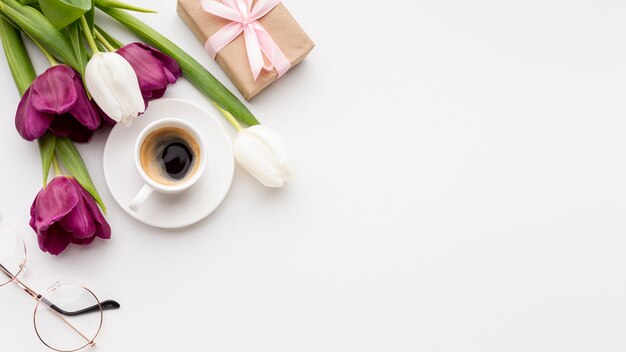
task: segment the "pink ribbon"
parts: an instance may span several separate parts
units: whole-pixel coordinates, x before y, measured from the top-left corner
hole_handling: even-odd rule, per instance
[[[254,7],[252,7],[253,0],[225,0],[221,2],[214,0],[201,0],[202,6],[205,11],[219,17],[232,21],[209,38],[205,44],[205,48],[214,59],[219,52],[243,32],[249,64],[255,81],[256,81],[262,69],[269,70],[276,69],[279,78],[288,71],[291,66],[287,58],[266,30],[258,21],[282,1],[280,0],[258,0]],[[265,66],[264,54],[270,64]]]

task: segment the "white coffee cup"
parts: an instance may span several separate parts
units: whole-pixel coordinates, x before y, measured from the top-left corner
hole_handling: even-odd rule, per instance
[[[202,178],[206,170],[207,157],[206,144],[203,138],[196,128],[184,120],[173,118],[169,118],[156,121],[148,125],[139,135],[135,144],[134,151],[134,160],[137,170],[146,183],[144,185],[130,203],[129,208],[134,211],[138,211],[145,203],[154,191],[166,194],[175,194],[180,193],[188,189],[195,184],[198,180]],[[189,133],[195,140],[199,147],[200,155],[196,156],[198,165],[193,175],[187,179],[171,184],[163,184],[156,181],[149,176],[144,169],[141,162],[141,148],[146,138],[153,132],[165,128],[171,128],[173,127],[182,129]]]

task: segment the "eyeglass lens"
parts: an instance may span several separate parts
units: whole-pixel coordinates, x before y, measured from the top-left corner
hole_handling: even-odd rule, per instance
[[[98,306],[99,302],[95,295],[90,291],[83,287],[71,284],[58,284],[50,289],[42,298],[36,308],[34,321],[37,334],[44,344],[57,351],[75,351],[90,345],[94,341],[100,330],[103,316],[102,311],[74,316],[61,315],[58,310],[75,311],[91,306]]]
[[[0,224],[0,287],[11,282],[13,276],[17,276],[22,272],[26,257],[24,243],[21,237],[13,230],[5,225]]]

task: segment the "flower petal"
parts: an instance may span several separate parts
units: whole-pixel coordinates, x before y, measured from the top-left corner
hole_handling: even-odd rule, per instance
[[[78,92],[76,102],[68,112],[85,127],[90,130],[94,131],[98,129],[101,123],[99,113],[94,103],[88,98],[80,76],[77,73],[74,77],[73,81],[76,91]]]
[[[151,91],[150,94],[149,100],[152,100],[162,98],[166,91],[166,88],[162,88],[164,89],[159,89]],[[145,96],[144,97],[145,99]]]
[[[97,204],[93,198],[84,188],[80,187],[80,191],[84,200],[86,208],[90,213],[94,222],[96,225],[96,229],[95,236],[99,237],[103,239],[111,239],[111,230],[110,226],[102,214]]]
[[[131,65],[136,72],[144,99],[151,100],[162,97],[165,92],[167,85],[175,83],[182,75],[182,71],[180,67],[174,59],[162,53],[156,49],[142,43],[131,43],[117,50],[117,52],[125,58]]]
[[[77,90],[74,84],[74,77],[77,75],[73,69],[65,65],[56,65],[48,69],[42,74],[35,79],[31,87],[33,91],[31,97],[31,101],[34,108],[41,112],[55,114],[63,114],[69,111],[76,102],[78,94]]]
[[[97,237],[110,238],[111,232],[110,228],[90,194],[73,178],[60,176],[54,178],[45,188],[40,191],[31,207],[31,219],[30,224],[37,234],[40,248],[54,255],[58,255],[71,243],[83,245],[89,244]]]
[[[85,74],[87,87],[92,94],[92,96],[104,113],[114,120],[129,125],[136,116],[145,111],[145,106],[136,74],[129,63],[121,55],[114,53],[100,53],[93,56],[87,65]]]
[[[37,236],[39,246],[42,251],[47,252],[53,255],[58,255],[66,249],[70,242],[64,231],[58,224],[54,224],[45,231]]]
[[[150,52],[150,54],[162,63],[164,67],[172,76],[175,80],[169,83],[174,83],[178,78],[182,77],[182,71],[179,65],[175,59],[148,45],[141,43],[136,43],[137,45]]]
[[[69,241],[74,244],[81,245],[87,245],[91,243],[95,240],[96,236],[93,236],[85,238],[80,238],[74,237],[70,238]]]
[[[66,177],[58,176],[53,179],[46,187],[41,190],[35,199],[31,213],[33,217],[32,220],[33,229],[39,234],[45,232],[53,224],[57,222],[73,210],[79,200],[79,195],[70,180]]]
[[[142,92],[148,90],[161,89],[165,87],[169,82],[162,63],[149,53],[150,52],[135,44],[129,44],[117,50],[117,53],[124,57],[130,64],[136,73],[139,83],[140,88]]]
[[[122,109],[117,100],[117,97],[114,91],[113,79],[109,70],[104,62],[104,58],[103,54],[95,54],[89,61],[86,66],[85,73],[85,80],[87,88],[94,100],[105,114],[118,123],[122,117]]]
[[[115,125],[116,121],[112,119],[105,113],[102,110],[97,104],[93,104],[100,117],[101,121],[100,127],[102,128],[108,126],[110,127]]]
[[[267,127],[260,125],[256,125],[240,131],[233,144],[233,149],[235,157],[240,165],[267,187],[282,187],[284,183],[292,178],[293,160],[282,138],[275,132]]]
[[[104,60],[109,70],[112,85],[122,112],[121,122],[129,126],[133,119],[141,113],[145,112],[145,104],[141,92],[136,74],[131,65],[121,55],[114,53],[104,54]]]
[[[88,143],[94,135],[94,131],[91,131],[87,129],[83,126],[82,125],[78,125],[72,132],[69,136],[70,139],[75,142],[80,143]]]
[[[28,141],[32,141],[39,138],[45,134],[53,120],[54,115],[40,112],[33,108],[30,101],[31,93],[31,87],[25,93],[21,99],[16,112],[15,123],[16,128],[21,137]]]
[[[172,84],[176,82],[183,75],[182,70],[178,64],[175,59],[148,45],[141,43],[135,43],[147,51],[159,61],[163,66],[166,71],[168,78],[169,83]]]
[[[103,54],[95,54],[87,64],[85,68],[85,83],[93,99],[107,116],[116,121],[119,122],[122,117],[122,109],[117,102],[116,98],[112,91],[112,79],[109,71],[105,65]]]
[[[68,114],[64,114],[55,118],[49,129],[54,135],[61,137],[70,137],[74,141],[80,143],[85,143],[89,141],[95,132],[88,129],[76,120],[73,116]]]
[[[96,230],[96,226],[92,218],[92,215],[81,196],[81,200],[78,201],[76,206],[65,216],[58,222],[60,226],[74,237],[83,239],[93,237]]]

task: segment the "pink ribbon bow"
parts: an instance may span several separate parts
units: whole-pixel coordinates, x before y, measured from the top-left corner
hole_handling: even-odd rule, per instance
[[[232,21],[209,38],[205,44],[206,51],[215,59],[217,53],[236,38],[243,32],[244,36],[247,54],[255,82],[262,69],[269,70],[276,69],[279,78],[288,71],[291,66],[288,59],[280,49],[266,30],[258,21],[282,1],[280,0],[258,0],[256,5],[252,7],[253,0],[225,0],[221,2],[214,0],[201,0],[202,6],[205,11],[219,17]],[[270,64],[265,66],[263,55],[267,58]]]

